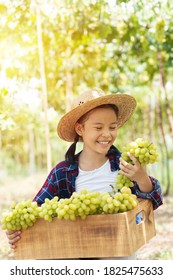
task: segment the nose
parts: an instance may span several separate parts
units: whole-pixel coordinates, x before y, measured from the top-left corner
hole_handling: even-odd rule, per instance
[[[109,137],[111,134],[109,129],[104,129],[103,133],[102,131],[102,136],[105,137]]]

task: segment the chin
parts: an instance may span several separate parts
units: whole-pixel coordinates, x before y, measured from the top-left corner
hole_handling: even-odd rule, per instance
[[[107,147],[100,149],[98,152],[101,154],[102,154],[106,155],[110,148],[111,147]]]

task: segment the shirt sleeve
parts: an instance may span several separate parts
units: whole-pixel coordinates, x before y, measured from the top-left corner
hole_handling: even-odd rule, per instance
[[[52,170],[48,176],[42,187],[36,195],[33,200],[34,201],[36,201],[38,205],[42,205],[40,204],[44,203],[44,201],[46,198],[51,199],[56,195],[55,191],[54,182],[54,170]]]
[[[153,208],[154,210],[158,208],[159,206],[163,204],[163,199],[162,192],[160,184],[158,180],[150,176],[149,177],[151,181],[153,186],[153,190],[151,192],[147,193],[140,191],[140,190],[136,182],[135,183],[135,187],[134,185],[135,190],[135,194],[136,194],[138,198],[149,199],[151,200],[153,204]]]

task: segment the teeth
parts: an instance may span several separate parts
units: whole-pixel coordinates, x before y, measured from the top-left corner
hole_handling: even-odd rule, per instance
[[[101,144],[108,144],[110,142],[98,142]]]

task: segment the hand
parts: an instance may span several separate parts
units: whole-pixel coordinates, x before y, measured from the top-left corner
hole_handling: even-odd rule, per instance
[[[128,154],[129,158],[132,160],[133,164],[131,164],[127,162],[122,158],[120,158],[120,167],[121,171],[120,172],[127,177],[132,181],[136,181],[141,191],[146,192],[150,192],[154,189],[153,188],[150,178],[149,178],[145,169],[135,157],[129,153]]]
[[[132,160],[133,164],[127,162],[122,158],[120,158],[120,165],[121,173],[127,177],[131,180],[133,181],[137,181],[140,180],[141,176],[145,172],[143,168],[139,162],[134,156],[129,153],[128,154],[130,159]]]
[[[15,243],[21,238],[21,231],[17,230],[9,231],[10,230],[6,231],[6,234],[8,239],[8,243],[9,243],[11,248],[13,249],[17,248],[16,247]]]

